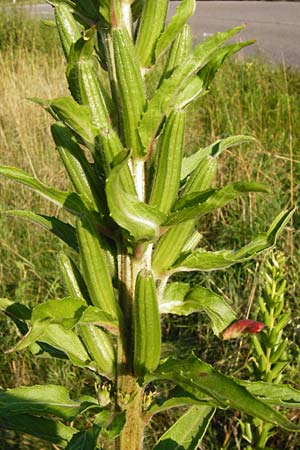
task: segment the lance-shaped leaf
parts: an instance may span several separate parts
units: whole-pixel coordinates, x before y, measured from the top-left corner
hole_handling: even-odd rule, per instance
[[[156,45],[155,50],[156,60],[160,54],[164,52],[171,43],[176,37],[176,36],[181,30],[184,25],[190,16],[194,13],[196,6],[195,0],[183,0],[176,9],[176,12],[173,16],[163,32],[162,33],[159,38]]]
[[[13,321],[22,335],[25,335],[28,331],[28,327],[26,321],[31,319],[31,309],[20,303],[12,301],[6,298],[0,298],[0,310],[13,320]]]
[[[49,319],[51,323],[61,324],[65,329],[73,328],[77,324],[87,307],[87,303],[82,299],[69,297],[59,300],[49,300],[38,305],[32,310],[31,320],[34,322],[37,322]]]
[[[174,205],[173,210],[168,216],[167,220],[163,224],[163,226],[167,226],[177,224],[211,212],[225,205],[229,202],[239,197],[240,195],[251,192],[260,192],[269,193],[269,189],[264,183],[250,182],[237,182],[229,184],[223,188],[204,191],[187,194],[180,198]]]
[[[70,97],[60,97],[50,101],[47,109],[51,112],[53,111],[54,114],[77,135],[81,138],[86,145],[92,150],[94,149],[95,139],[98,133],[97,128],[93,125],[92,120],[90,108],[85,105],[80,105],[74,100]]]
[[[49,231],[58,237],[64,242],[76,251],[78,251],[78,247],[75,229],[69,224],[64,222],[57,218],[53,216],[49,216],[41,214],[37,214],[30,211],[22,210],[10,210],[6,211],[1,211],[1,213],[10,216],[10,215],[22,218],[30,221],[36,224]]]
[[[157,41],[163,30],[167,16],[168,0],[160,0],[158,3],[157,0],[149,0],[144,2],[144,3],[136,40],[136,52],[138,56],[141,67],[143,68],[151,66],[155,61],[155,50],[157,43]]]
[[[226,268],[234,264],[248,260],[254,257],[261,252],[274,246],[278,237],[295,212],[295,208],[283,211],[275,218],[275,219],[267,232],[258,234],[251,242],[240,249],[235,251],[229,250],[223,250],[214,252],[210,252],[203,249],[199,249],[186,255],[183,254],[173,266],[174,271],[196,270],[205,271],[217,270]]]
[[[8,166],[0,166],[0,174],[19,183],[23,184],[57,205],[66,209],[73,213],[78,214],[82,213],[85,208],[83,203],[79,195],[73,192],[63,192],[54,188],[48,186],[20,169]]]
[[[119,333],[119,329],[117,321],[113,319],[114,318],[102,310],[96,307],[92,306],[88,306],[84,311],[81,316],[78,323],[81,325],[96,325],[106,329],[113,334],[118,335]]]
[[[11,352],[17,350],[21,350],[37,342],[45,343],[64,353],[71,361],[75,365],[82,367],[92,366],[89,356],[81,341],[74,331],[64,328],[62,325],[51,323],[51,318],[40,321],[34,321],[31,327],[26,335],[22,337],[20,341],[11,349],[8,351]]]
[[[264,402],[274,406],[281,406],[287,408],[300,408],[300,391],[287,384],[278,384],[262,382],[263,381],[252,382],[244,380],[235,380],[240,384],[246,388],[251,394],[262,399]]]
[[[71,421],[83,411],[90,407],[98,407],[97,403],[92,404],[84,402],[82,403],[74,401],[70,399],[68,390],[65,387],[56,385],[36,385],[31,387],[26,386],[10,389],[0,393],[0,417],[11,416],[28,413],[28,414],[47,415],[55,416],[67,421]]]
[[[152,146],[155,136],[164,117],[167,112],[170,105],[174,100],[178,94],[189,81],[191,77],[197,73],[208,61],[216,49],[231,37],[243,29],[243,27],[237,27],[227,31],[218,33],[204,40],[203,42],[196,46],[193,52],[181,65],[176,68],[168,79],[165,79],[149,103],[140,125],[139,130],[142,142],[147,150]]]
[[[207,406],[194,405],[186,412],[169,428],[167,432],[162,435],[155,446],[153,450],[196,450],[199,446],[215,413],[215,409]]]
[[[60,422],[24,413],[22,414],[11,416],[6,416],[0,417],[0,427],[22,433],[28,434],[44,440],[50,443],[61,445],[64,448],[78,430],[74,429],[73,427],[67,426]]]
[[[241,49],[254,43],[251,39],[250,41],[242,42],[228,45],[216,50],[214,54],[207,64],[194,76],[178,95],[172,105],[174,107],[182,108],[187,106],[193,101],[207,93],[210,85],[220,67],[228,57],[237,52]]]
[[[92,426],[94,427],[87,429],[89,430],[79,432],[74,435],[71,440],[68,444],[66,448],[66,450],[96,450],[101,448],[97,446],[97,445],[99,434],[101,430],[101,428],[96,426]]]
[[[213,332],[218,336],[235,318],[235,313],[223,298],[210,290],[202,287],[196,287],[188,290],[187,283],[174,282],[167,285],[161,302],[159,307],[161,313],[168,313],[186,316],[195,312],[204,311],[211,320]]]
[[[200,162],[207,158],[207,157],[216,158],[225,150],[234,146],[240,145],[244,143],[254,143],[258,144],[257,139],[251,136],[243,135],[237,135],[235,136],[231,136],[227,138],[218,140],[212,144],[205,148],[202,148],[190,156],[183,158],[181,172],[181,180],[183,180],[189,175],[196,169]]]
[[[115,222],[123,228],[128,231],[131,240],[136,242],[143,241],[149,241],[153,240],[159,235],[160,229],[160,225],[166,216],[155,208],[139,200],[137,196],[130,195],[122,189],[120,177],[120,172],[124,163],[123,163],[116,165],[112,170],[106,182],[106,189],[107,199],[111,217],[115,220]]]
[[[180,174],[184,140],[185,120],[185,113],[182,111],[176,111],[167,118],[166,125],[161,137],[161,141],[159,144],[159,151],[155,174],[151,193],[149,203],[164,213],[168,213],[172,207],[177,197],[180,183]]]
[[[183,389],[177,386],[168,393],[168,398],[163,400],[158,403],[153,404],[147,411],[144,417],[146,424],[150,420],[153,415],[170,409],[182,407],[187,406],[199,405],[213,407],[218,407],[216,401],[209,396],[203,393],[201,400],[200,397],[200,393],[198,393],[197,398],[188,392],[184,391]]]
[[[299,431],[300,427],[291,422],[277,411],[273,409],[262,401],[258,399],[248,392],[247,389],[240,385],[233,379],[220,373],[211,366],[192,356],[187,359],[181,360],[170,358],[163,363],[152,376],[148,374],[145,378],[146,383],[159,378],[173,381],[195,397],[200,390],[200,399],[203,393],[207,394],[217,401],[221,408],[230,407],[245,412],[245,413],[276,425],[291,431]]]
[[[144,152],[137,128],[143,113],[145,109],[146,99],[145,87],[134,49],[133,43],[126,29],[112,28],[112,39],[115,71],[116,75],[118,94],[118,100],[120,105],[123,124],[124,135],[126,147],[132,151],[132,155],[136,157],[142,156]]]

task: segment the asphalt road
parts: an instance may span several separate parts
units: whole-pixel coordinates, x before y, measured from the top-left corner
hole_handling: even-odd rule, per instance
[[[190,20],[195,41],[198,42],[207,36],[234,26],[246,23],[248,27],[238,36],[238,40],[256,39],[256,43],[247,49],[239,53],[241,58],[257,53],[265,60],[276,63],[284,62],[289,66],[300,67],[300,3],[285,2],[225,1],[215,1],[211,2],[203,1],[198,1],[195,13]],[[49,4],[38,5],[22,7],[22,10],[28,14],[35,15],[43,18],[47,18],[52,15],[52,9]],[[170,13],[174,12],[179,2],[175,1],[170,3]]]

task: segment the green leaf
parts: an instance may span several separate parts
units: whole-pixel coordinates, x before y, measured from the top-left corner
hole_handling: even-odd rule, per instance
[[[6,416],[0,417],[0,426],[1,428],[13,430],[17,432],[28,434],[52,443],[60,445],[64,448],[68,442],[72,439],[72,437],[77,431],[77,430],[60,422],[40,417],[36,417],[26,413],[12,416]]]
[[[216,409],[206,406],[194,405],[176,421],[174,425],[171,426],[167,432],[162,435],[153,450],[196,450],[201,442],[214,415]]]
[[[175,204],[172,211],[168,216],[167,220],[163,224],[163,226],[167,226],[177,224],[188,220],[197,218],[198,216],[206,214],[226,205],[229,202],[235,199],[244,193],[255,192],[264,192],[268,194],[269,190],[265,184],[254,182],[234,182],[236,183],[231,183],[224,187],[219,189],[210,189],[206,191],[196,192],[189,194],[187,194],[180,198]]]
[[[167,359],[157,370],[153,375],[147,375],[145,381],[148,382],[158,379],[166,379],[174,382],[196,397],[200,391],[200,400],[202,397],[202,393],[209,395],[218,402],[220,408],[230,407],[244,412],[250,415],[279,426],[290,431],[300,431],[300,427],[291,422],[277,411],[273,409],[262,401],[256,398],[247,391],[247,389],[240,385],[233,379],[220,373],[211,366],[192,356],[187,359],[179,360],[172,358]]]
[[[41,320],[33,321],[32,325],[27,334],[21,338],[21,339],[9,352],[20,350],[22,350],[38,341],[38,342],[45,343],[65,353],[74,365],[81,367],[92,366],[89,356],[81,341],[74,331],[65,328],[59,324],[51,323],[51,318]]]
[[[160,54],[164,52],[171,43],[176,37],[190,16],[194,13],[196,6],[195,0],[182,0],[177,8],[175,13],[166,27],[159,37],[155,48],[155,52],[156,60]]]
[[[243,135],[238,135],[234,136],[230,136],[230,137],[218,140],[206,148],[202,148],[197,151],[190,156],[183,158],[181,172],[181,180],[183,180],[196,169],[200,162],[207,157],[216,158],[225,150],[234,146],[240,145],[244,143],[258,143],[257,139],[251,136]]]
[[[68,391],[65,387],[54,385],[36,385],[31,387],[26,386],[10,389],[4,392],[0,392],[0,417],[10,416],[28,413],[29,414],[53,415],[67,421],[71,421],[86,408],[86,404],[81,404],[70,399]]]
[[[178,386],[177,386],[170,391],[167,399],[154,404],[148,409],[144,418],[146,422],[151,419],[153,415],[170,409],[175,408],[187,406],[200,405],[212,407],[218,406],[215,400],[208,396],[204,394],[200,400],[200,393],[198,393],[197,398],[195,397]]]
[[[31,318],[31,310],[24,305],[16,302],[11,301],[6,298],[0,298],[0,311],[3,311],[6,315],[12,319],[15,324],[22,335],[26,334],[28,331],[28,327],[26,321]]]
[[[275,406],[279,406],[287,408],[300,408],[300,390],[294,388],[287,384],[279,384],[262,382],[262,381],[253,382],[241,380],[235,380],[240,384],[246,388],[252,395],[258,397],[266,403]]]
[[[94,426],[93,427],[88,429],[89,430],[79,432],[74,435],[69,443],[66,448],[66,450],[96,450],[100,447],[97,447],[97,443],[99,434],[101,430],[98,426]]]
[[[275,219],[267,232],[258,235],[248,244],[243,247],[239,250],[222,250],[214,252],[210,252],[203,249],[199,249],[187,254],[183,254],[172,267],[176,271],[194,270],[207,271],[224,269],[234,264],[246,261],[254,257],[261,252],[274,246],[279,235],[290,220],[296,209],[292,208],[281,212]]]
[[[87,306],[85,301],[81,299],[69,297],[59,300],[49,300],[45,302],[38,305],[33,309],[31,319],[34,322],[44,321],[45,320],[50,319],[50,323],[61,324],[65,329],[73,328],[77,324],[85,310]]]
[[[117,224],[129,232],[130,239],[137,242],[154,240],[160,233],[160,225],[164,219],[165,215],[153,207],[139,200],[137,196],[134,196],[127,193],[122,189],[120,179],[120,172],[124,163],[122,163],[115,166],[112,170],[106,182],[106,190],[108,205],[110,210],[110,214]]]
[[[73,226],[70,225],[53,216],[49,216],[41,214],[37,214],[30,211],[22,210],[10,210],[6,211],[1,211],[1,213],[9,216],[10,215],[23,218],[28,220],[36,224],[49,231],[59,238],[69,246],[78,252],[78,245],[76,236],[76,232]]]
[[[179,94],[176,98],[173,106],[177,108],[182,108],[187,106],[193,101],[209,92],[209,86],[213,80],[216,74],[220,67],[228,57],[235,53],[245,46],[251,45],[254,41],[248,41],[233,44],[222,47],[216,50],[214,54],[207,64],[195,75]]]
[[[22,184],[28,187],[59,206],[62,207],[75,214],[80,214],[85,208],[83,203],[79,195],[74,192],[71,193],[67,192],[63,192],[54,188],[49,187],[37,179],[31,176],[22,170],[20,169],[8,166],[0,166],[0,174],[6,177]]]
[[[112,316],[100,309],[94,306],[88,306],[82,314],[80,318],[78,323],[81,325],[97,325],[108,330],[113,334],[118,335],[119,331],[118,321],[114,320]]]
[[[149,103],[146,111],[142,118],[139,130],[142,142],[147,150],[152,146],[155,136],[164,117],[167,112],[170,105],[176,98],[178,94],[195,74],[209,61],[215,50],[231,37],[243,29],[243,27],[237,27],[227,31],[218,33],[206,39],[194,48],[194,52],[174,70],[170,77],[164,80]]]
[[[96,127],[92,123],[91,111],[88,106],[84,105],[80,105],[74,100],[70,97],[60,97],[50,101],[49,105],[50,111],[53,111],[54,113],[60,120],[80,137],[90,149],[94,150],[95,138],[98,133]]]
[[[195,312],[204,311],[209,317],[211,321],[214,334],[218,335],[229,326],[236,317],[233,311],[223,298],[210,290],[202,287],[196,287],[187,291],[186,283],[180,283],[176,282],[174,287],[172,282],[167,286],[161,303],[160,304],[160,313],[168,313],[186,316]],[[176,296],[176,288],[178,288],[178,296]]]
[[[0,298],[0,309],[8,315],[14,318],[22,320],[30,320],[32,312],[29,308],[22,304],[17,302],[14,302],[6,298]]]

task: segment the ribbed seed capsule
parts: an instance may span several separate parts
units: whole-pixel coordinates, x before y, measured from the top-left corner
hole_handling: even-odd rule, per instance
[[[91,166],[85,157],[84,154],[79,146],[76,142],[71,131],[67,127],[60,123],[52,124],[51,131],[58,151],[76,191],[87,199],[91,206],[104,214],[106,211],[105,209],[106,201],[99,188],[99,183]]]
[[[142,376],[149,372],[155,371],[159,363],[161,350],[161,335],[160,318],[154,278],[152,272],[145,269],[139,272],[136,280],[134,304],[133,310],[134,324],[134,371],[137,376]]]
[[[86,215],[77,221],[77,234],[80,250],[81,264],[83,277],[87,286],[90,297],[93,304],[108,313],[111,314],[114,319],[120,319],[120,311],[114,292],[112,282],[107,263],[104,247],[101,241],[101,235],[97,231],[95,221],[89,216]]]
[[[88,352],[97,365],[99,372],[108,377],[113,377],[115,374],[115,352],[112,339],[108,333],[99,327],[92,325],[81,325],[80,330],[85,346]],[[86,288],[80,274],[75,265],[63,252],[59,256],[59,262],[60,270],[69,294],[75,298],[86,298],[85,290]]]
[[[76,42],[81,36],[78,24],[74,18],[71,10],[66,4],[55,5],[55,18],[56,24],[64,53],[68,60],[70,49],[72,44]]]
[[[151,66],[155,61],[155,48],[159,37],[164,28],[168,6],[168,0],[145,0],[136,41],[136,50],[141,67],[145,68]]]
[[[142,115],[145,109],[146,97],[144,84],[135,54],[133,43],[126,29],[112,28],[112,39],[114,58],[115,71],[117,80],[118,94],[122,115],[124,136],[126,147],[132,150],[133,156],[138,157],[143,156],[143,147],[137,129]]]
[[[193,232],[195,227],[195,220],[191,220],[184,223],[176,225],[169,229],[166,234],[161,237],[153,253],[152,266],[157,274],[167,271],[176,260],[181,252],[185,244]],[[215,175],[217,164],[215,159],[209,156],[200,162],[198,166],[192,173],[183,192],[185,194],[205,190],[209,188]]]
[[[172,44],[169,52],[165,67],[164,72],[162,79],[167,78],[172,72],[180,63],[186,59],[190,52],[192,47],[192,41],[191,30],[189,25],[185,25]]]
[[[182,111],[175,111],[168,118],[159,145],[159,154],[149,203],[157,208],[161,211],[167,213],[171,210],[172,206],[177,198],[180,182],[181,165],[183,150],[185,122],[185,113]]]

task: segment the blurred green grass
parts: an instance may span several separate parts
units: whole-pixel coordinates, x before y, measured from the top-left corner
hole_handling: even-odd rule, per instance
[[[265,230],[279,211],[291,204],[299,204],[300,156],[299,128],[300,118],[300,73],[282,65],[272,67],[257,59],[227,63],[217,76],[209,95],[194,104],[188,111],[186,149],[188,154],[217,140],[233,134],[248,134],[256,136],[261,144],[237,147],[223,153],[220,163],[216,183],[222,185],[228,181],[243,179],[264,181],[270,185],[272,192],[269,196],[249,195],[199,222],[204,245],[211,249],[232,248],[245,244],[257,232]],[[43,110],[25,99],[31,96],[50,98],[68,93],[64,76],[65,66],[55,30],[28,18],[1,15],[0,20],[0,90],[3,94],[0,106],[0,163],[20,167],[39,177],[47,183],[63,188],[67,186],[63,168],[58,160],[49,130],[51,119]],[[31,224],[0,214],[0,297],[5,297],[32,305],[47,299],[63,295],[55,255],[63,246],[49,234]],[[237,370],[247,349],[241,349],[238,343],[224,344],[210,333],[207,323],[202,315],[195,314],[188,318],[168,317],[164,320],[165,352],[183,355],[191,350],[204,359],[230,371]],[[0,387],[5,388],[27,384],[63,382],[76,396],[87,392],[95,381],[94,377],[64,362],[32,358],[28,351],[21,354],[3,354],[0,359]],[[250,304],[255,301],[260,286],[259,273],[261,258],[257,261],[209,275],[194,274],[191,282],[203,284],[222,294],[243,318]],[[297,365],[300,361],[299,352],[300,338],[296,325],[300,317],[299,306],[299,211],[277,244],[287,255],[288,290],[287,297],[296,323],[290,327],[292,365],[291,382],[297,382]],[[32,192],[0,178],[0,206],[2,210],[17,208],[52,214],[59,212]],[[0,441],[7,443],[1,448],[20,450],[50,448],[31,438],[19,439],[9,432]],[[12,323],[2,315],[0,319],[0,339],[4,350],[10,348],[18,338]],[[226,433],[221,425],[217,432],[212,431],[206,441],[206,448],[217,448]],[[150,447],[151,437],[162,432],[161,423],[167,424],[173,417],[165,416],[154,423],[147,439]],[[280,448],[300,448],[293,441],[281,438]]]

